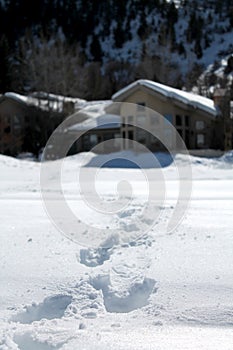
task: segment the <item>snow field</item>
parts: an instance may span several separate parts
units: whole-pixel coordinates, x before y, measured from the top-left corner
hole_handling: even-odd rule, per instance
[[[168,194],[167,200],[155,227],[135,241],[132,231],[123,243],[117,235],[108,237],[108,247],[98,244],[94,247],[80,246],[57,231],[46,215],[40,197],[39,176],[40,164],[17,160],[7,157],[0,156],[1,171],[0,194],[1,223],[0,270],[0,350],[103,349],[211,349],[230,350],[233,342],[232,326],[233,320],[232,290],[233,242],[232,233],[233,179],[232,152],[221,158],[213,159],[191,158],[194,178],[192,200],[181,225],[171,234],[167,234],[164,228],[174,208],[177,189],[176,171],[173,164],[163,168]],[[121,173],[132,178],[137,188],[137,203],[126,208],[118,215],[123,225],[133,215],[138,215],[144,204],[143,194],[144,186],[138,169],[119,169],[103,169],[102,179],[98,184],[103,198],[112,199],[110,190]],[[76,182],[74,173],[81,155],[68,158],[64,170],[64,189],[67,199],[74,210],[82,210],[80,199],[75,192]],[[175,159],[185,167],[185,157],[179,154]],[[93,167],[87,167],[83,170],[89,172],[95,171]]]

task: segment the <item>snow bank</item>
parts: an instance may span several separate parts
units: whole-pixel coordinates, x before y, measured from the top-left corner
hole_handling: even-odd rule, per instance
[[[106,154],[96,154],[92,152],[84,153],[68,157],[69,161],[76,161],[84,166],[89,167],[93,167],[114,168],[136,168],[167,167],[173,162],[173,158],[170,154],[166,153],[158,152],[154,154],[150,152],[146,153],[137,153],[133,151],[122,151]]]
[[[107,154],[96,154],[92,152],[80,153],[76,155],[67,157],[66,162],[79,164],[80,166],[91,167],[116,168],[138,169],[139,168],[163,168],[180,165],[184,166],[190,163],[196,168],[205,167],[224,169],[231,169],[233,166],[233,151],[226,152],[223,156],[217,157],[207,157],[189,156],[182,154],[176,154],[172,155],[168,153],[159,152],[153,153],[138,153],[131,151],[123,151]]]

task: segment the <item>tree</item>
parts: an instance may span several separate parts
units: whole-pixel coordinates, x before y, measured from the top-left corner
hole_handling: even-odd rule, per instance
[[[0,92],[4,92],[8,90],[10,86],[10,71],[9,58],[9,48],[8,41],[5,35],[1,35],[3,36],[0,36]]]
[[[21,38],[17,50],[15,61],[14,72],[17,78],[15,89],[23,91],[38,91],[53,92],[57,94],[76,96],[82,96],[83,90],[85,70],[81,63],[81,53],[78,46],[70,47],[63,38],[52,37],[48,40],[42,35],[38,37],[33,36],[29,33],[27,37]]]
[[[90,51],[94,61],[98,62],[102,61],[102,51],[100,43],[98,37],[95,35],[93,35],[92,42],[90,46]]]
[[[194,51],[198,59],[200,59],[203,55],[202,48],[201,46],[200,39],[196,39],[194,47]]]

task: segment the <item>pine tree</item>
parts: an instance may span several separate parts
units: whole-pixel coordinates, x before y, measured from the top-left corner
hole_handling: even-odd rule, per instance
[[[9,63],[9,47],[7,39],[5,35],[2,35],[0,38],[0,92],[4,92],[8,90],[10,86],[10,73],[9,68],[10,70]]]
[[[90,51],[94,61],[99,62],[103,61],[102,60],[102,51],[100,43],[98,37],[95,35],[93,35],[92,42],[90,46]]]

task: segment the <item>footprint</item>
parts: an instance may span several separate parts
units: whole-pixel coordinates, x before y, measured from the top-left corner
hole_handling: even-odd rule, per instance
[[[17,345],[20,350],[56,350],[60,348],[60,345],[59,347],[50,345],[48,343],[44,342],[43,343],[33,339],[33,337],[28,333],[23,334],[25,335],[19,335],[14,337],[14,341]]]
[[[72,301],[72,297],[68,295],[57,295],[45,298],[43,302],[37,305],[35,304],[26,307],[26,311],[21,312],[11,318],[11,321],[15,322],[19,322],[23,324],[30,324],[35,321],[38,321],[42,319],[49,319],[49,320],[57,318],[62,318],[66,309],[71,302]]]
[[[98,290],[102,290],[104,300],[104,304],[107,311],[111,313],[127,313],[144,306],[148,304],[148,300],[152,292],[152,291],[156,291],[154,288],[156,282],[152,279],[148,278],[144,278],[141,282],[136,282],[131,284],[129,288],[121,293],[119,292],[118,288],[113,288],[110,279],[109,275],[99,275],[90,281],[94,288]]]
[[[80,263],[85,265],[89,267],[95,267],[101,265],[103,265],[105,261],[109,260],[114,251],[119,245],[119,236],[116,234],[110,234],[102,243],[99,247],[95,249],[95,248],[82,249],[80,250],[80,254],[78,258]]]
[[[98,248],[96,249],[81,249],[80,251],[79,262],[89,267],[97,267],[95,266],[103,265],[106,260],[109,260],[112,253],[112,250],[107,248]]]

